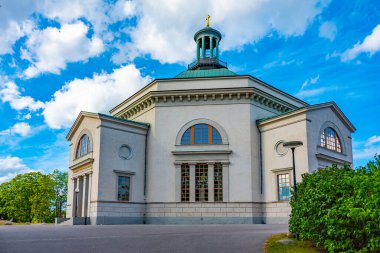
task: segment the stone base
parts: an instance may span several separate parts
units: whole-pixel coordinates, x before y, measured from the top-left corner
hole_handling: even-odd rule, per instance
[[[289,219],[290,210],[290,206],[288,202],[273,202],[269,203],[249,202],[238,202],[210,203],[190,202],[186,203],[182,202],[160,203],[126,203],[107,201],[91,202],[91,218],[87,218],[86,224],[99,225],[136,224],[287,224]],[[76,224],[84,225],[86,219],[82,218],[75,218],[69,222]]]

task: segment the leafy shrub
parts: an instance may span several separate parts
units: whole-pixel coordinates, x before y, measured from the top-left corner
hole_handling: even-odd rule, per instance
[[[297,184],[297,200],[293,195],[290,202],[292,209],[291,217],[289,223],[290,227],[290,231],[294,233],[299,232],[300,239],[313,240],[318,246],[322,246],[330,252],[380,252],[380,156],[376,156],[374,161],[369,162],[366,167],[362,167],[354,170],[347,165],[340,169],[336,165],[313,173],[304,175],[301,183]]]

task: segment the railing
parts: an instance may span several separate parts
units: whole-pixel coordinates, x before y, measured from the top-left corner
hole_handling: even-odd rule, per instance
[[[189,64],[188,65],[188,69],[195,69],[196,67],[207,66],[212,66],[223,67],[227,68],[227,63],[218,59],[214,57],[212,58],[200,58],[200,59],[193,62]]]

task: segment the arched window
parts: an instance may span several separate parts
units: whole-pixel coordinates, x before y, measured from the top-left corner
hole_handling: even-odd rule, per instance
[[[183,135],[181,140],[181,144],[187,145],[198,144],[222,144],[222,141],[220,133],[212,126],[207,124],[196,124],[187,129]]]
[[[341,152],[342,152],[340,139],[337,133],[333,128],[329,127],[328,127],[324,129],[321,135],[321,146],[334,151]]]
[[[92,151],[91,143],[88,135],[86,134],[84,134],[79,141],[76,152],[76,158],[78,158],[83,156],[87,154]]]

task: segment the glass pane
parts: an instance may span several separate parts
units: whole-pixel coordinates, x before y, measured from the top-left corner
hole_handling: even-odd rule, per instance
[[[212,130],[212,143],[215,144],[222,144],[221,136],[220,135],[218,131],[213,127]]]
[[[130,177],[126,176],[118,176],[118,200],[123,201],[129,201],[130,180]]]
[[[190,144],[190,128],[186,130],[182,137],[181,144]]]
[[[208,125],[206,124],[198,124],[194,126],[194,143],[197,144],[208,144]]]
[[[198,201],[208,201],[208,165],[206,164],[197,164],[195,170],[195,200]]]
[[[278,186],[278,198],[280,201],[283,200],[289,200],[290,198],[290,181],[289,174],[281,174],[277,176]]]

